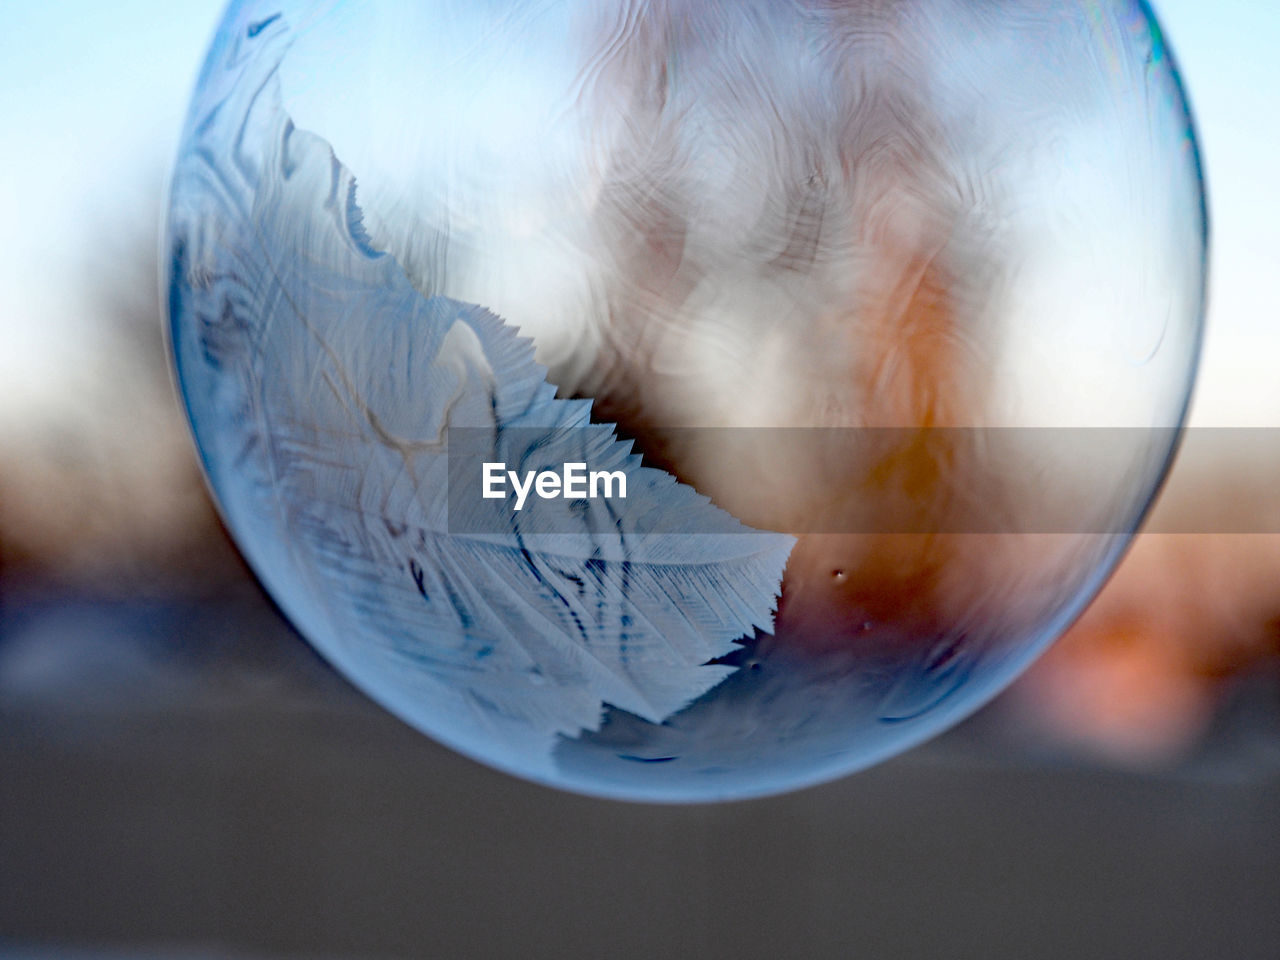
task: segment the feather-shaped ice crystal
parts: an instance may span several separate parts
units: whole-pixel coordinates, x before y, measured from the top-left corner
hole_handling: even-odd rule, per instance
[[[250,560],[309,638],[375,695],[419,726],[464,750],[525,774],[546,775],[555,737],[598,728],[606,703],[659,723],[722,680],[734,668],[707,664],[770,622],[791,538],[750,532],[690,488],[641,463],[606,425],[591,425],[589,401],[557,399],[528,343],[484,308],[417,293],[392,257],[372,249],[361,225],[355,181],[320,137],[295,127],[281,105],[275,70],[288,35],[278,21],[243,25],[220,35],[179,161],[171,226],[174,336],[180,376],[211,480]],[[590,461],[628,472],[631,491],[624,502],[586,501],[576,530],[536,530],[536,504],[497,533],[448,532],[448,431],[453,426],[486,432],[496,459],[520,462],[536,437],[542,458]],[[644,529],[660,514],[664,530]]]

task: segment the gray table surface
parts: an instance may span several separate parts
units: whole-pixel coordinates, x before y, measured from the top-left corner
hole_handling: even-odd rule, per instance
[[[453,755],[370,703],[319,660],[251,586],[200,601],[120,601],[25,594],[0,607],[0,954],[19,958],[518,957],[687,957],[1280,958],[1280,683],[1265,677],[1243,687],[1196,758],[1176,769],[1142,772],[1108,769],[1052,752],[1019,736],[997,704],[930,745],[860,775],[790,796],[721,806],[659,807],[593,801],[517,781]]]

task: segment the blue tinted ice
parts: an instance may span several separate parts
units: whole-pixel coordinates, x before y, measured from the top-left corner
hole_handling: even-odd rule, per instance
[[[775,792],[862,768],[948,726],[996,693],[1070,621],[1106,577],[1162,478],[1194,372],[1203,294],[1204,208],[1190,119],[1163,40],[1145,8],[1130,2],[697,2],[246,3],[227,11],[197,85],[173,181],[169,229],[170,316],[178,375],[203,462],[230,529],[260,577],[305,636],[361,688],[414,726],[481,761],[550,784],[613,797],[700,801]],[[576,463],[626,480],[626,498],[531,496],[523,508],[478,494],[484,461],[531,473]],[[1083,446],[1054,429],[1111,427]]]
[[[606,425],[590,426],[590,402],[557,399],[528,343],[484,308],[416,293],[393,259],[372,249],[361,225],[355,182],[321,138],[293,126],[281,105],[275,71],[285,32],[278,21],[254,25],[223,47],[207,112],[193,118],[197,133],[179,172],[173,227],[174,314],[189,321],[178,333],[180,365],[196,428],[211,431],[205,459],[232,524],[264,578],[320,647],[359,677],[376,670],[378,691],[412,718],[475,753],[502,742],[512,769],[544,771],[556,736],[598,729],[607,702],[658,724],[723,679],[732,668],[707,663],[732,651],[738,638],[769,626],[791,537],[751,534],[693,490],[640,463]],[[582,533],[520,533],[521,516],[512,511],[507,532],[449,535],[447,437],[449,426],[488,433],[494,461],[524,463],[535,436],[545,442],[540,457],[627,471],[632,493],[611,515],[581,520]],[[683,513],[700,534],[644,534],[630,522],[653,504],[679,529]],[[216,381],[183,363],[189,344]],[[604,500],[587,506],[604,514]]]

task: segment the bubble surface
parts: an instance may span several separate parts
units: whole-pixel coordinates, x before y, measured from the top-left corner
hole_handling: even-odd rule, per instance
[[[897,753],[956,722],[1003,688],[1089,601],[1143,517],[1177,442],[1197,359],[1204,293],[1205,205],[1189,109],[1159,29],[1146,6],[1129,2],[904,0],[277,3],[234,2],[218,29],[193,98],[170,192],[168,289],[175,365],[202,460],[231,531],[258,575],[305,636],[364,691],[426,734],[497,768],[565,789],[624,799],[700,802],[775,793],[839,776]],[[526,501],[481,495],[486,461],[531,479]],[[570,463],[607,478],[626,494],[542,496],[571,487]]]

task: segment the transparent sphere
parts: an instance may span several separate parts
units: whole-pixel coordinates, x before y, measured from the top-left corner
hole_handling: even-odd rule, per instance
[[[1194,134],[1175,68],[1149,9],[1129,0],[549,0],[434,0],[333,3],[233,2],[200,73],[172,183],[168,287],[175,364],[203,462],[230,529],[264,583],[307,638],[364,691],[421,731],[494,767],[566,789],[628,799],[694,801],[764,795],[835,777],[892,755],[954,723],[998,692],[1073,619],[1103,581],[1147,510],[1175,446],[1197,360],[1204,290],[1205,212]]]

